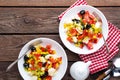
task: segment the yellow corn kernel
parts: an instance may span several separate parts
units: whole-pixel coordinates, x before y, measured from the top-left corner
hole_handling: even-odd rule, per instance
[[[58,64],[62,64],[62,60],[58,62],[60,63]]]
[[[98,36],[93,36],[94,39],[98,38],[96,37]]]
[[[29,58],[28,63],[30,63],[32,59],[30,59]]]
[[[64,28],[68,28],[69,26],[69,28],[73,26],[73,24],[71,23],[64,23]]]
[[[48,68],[49,70],[52,66],[52,64],[49,64]]]
[[[36,49],[37,53],[41,53],[40,47],[36,47]]]
[[[36,79],[38,80],[43,80],[40,78],[40,77]]]
[[[76,47],[79,47],[79,44],[75,44]]]
[[[28,68],[28,71],[30,71],[30,68]]]
[[[53,50],[53,54],[56,54],[56,52],[57,51]]]
[[[58,69],[59,68],[59,64],[57,62],[56,64],[56,69]]]
[[[65,24],[64,22],[64,28],[68,27],[67,26],[66,22]]]

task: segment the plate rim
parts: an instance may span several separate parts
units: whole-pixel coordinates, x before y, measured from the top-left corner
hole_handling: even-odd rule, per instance
[[[25,52],[27,52],[29,49],[25,51],[24,52],[24,48],[31,46],[29,45],[38,40],[49,40],[56,44],[58,45],[56,46],[59,46],[62,50],[64,52],[59,54],[64,54],[65,59],[64,63],[67,65],[64,65],[64,69],[65,69],[61,77],[60,76],[60,80],[63,78],[67,70],[68,64],[68,58],[66,53],[63,47],[56,41],[52,39],[43,37],[39,37],[41,38],[36,38],[29,41],[23,46],[19,53],[18,58]],[[20,65],[20,60],[24,58],[21,58],[17,63],[18,70],[20,74],[24,80],[26,79],[22,73],[24,72],[21,72],[19,65]],[[22,54],[22,52],[23,52],[23,53]],[[59,80],[59,79],[58,78],[58,80]]]
[[[89,51],[85,53],[81,53],[77,51],[74,51],[73,49],[69,48],[69,46],[68,47],[64,40],[63,40],[63,38],[62,39],[61,26],[62,26],[62,23],[61,22],[65,16],[67,16],[67,14],[69,14],[71,12],[71,10],[75,9],[75,8],[80,8],[80,7],[90,7],[90,8],[93,8],[96,11],[100,13],[99,15],[101,15],[100,17],[102,16],[102,20],[104,20],[104,24],[107,26],[106,29],[107,29],[106,34],[103,34],[105,38],[105,40],[108,38],[109,27],[108,26],[107,20],[104,14],[100,10],[92,6],[89,5],[79,5],[79,6],[76,6],[70,9],[63,15],[62,19],[60,20],[60,23],[59,23],[59,35],[62,42],[67,48],[68,49],[73,52],[77,54],[92,54],[93,53],[100,49],[104,45],[104,42],[102,37],[102,41],[103,42],[102,45],[96,50],[90,52]],[[103,30],[102,31],[103,32]],[[103,18],[104,18],[104,19]],[[105,32],[105,31],[104,32]],[[74,48],[75,48],[75,47]]]

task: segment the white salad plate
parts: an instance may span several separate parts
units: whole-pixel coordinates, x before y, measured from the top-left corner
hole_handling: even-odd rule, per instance
[[[30,41],[26,44],[24,46],[21,50],[19,54],[18,58],[28,51],[29,51],[29,47],[32,45],[35,45],[40,43],[42,46],[47,46],[45,45],[49,44],[52,46],[52,50],[53,48],[56,52],[56,55],[62,57],[62,63],[59,68],[57,72],[56,71],[55,76],[52,77],[52,80],[61,80],[65,74],[67,69],[68,62],[66,54],[64,50],[60,44],[54,40],[47,38],[36,38],[38,39],[34,39]],[[24,60],[22,57],[18,62],[18,69],[20,73],[20,74],[23,78],[25,80],[32,80],[31,76],[32,78],[32,76],[29,75],[27,71],[26,72],[23,66],[24,62]],[[39,42],[43,41],[42,42],[42,43]]]
[[[97,44],[93,44],[93,49],[89,50],[88,51],[87,47],[83,47],[83,49],[82,49],[78,47],[77,47],[73,44],[66,40],[68,39],[66,39],[67,37],[64,27],[64,23],[66,23],[70,21],[75,18],[80,11],[83,10],[89,11],[92,15],[93,12],[96,12],[102,20],[102,33],[106,41],[108,34],[108,24],[106,19],[104,15],[101,11],[94,7],[87,5],[79,5],[81,6],[76,6],[67,11],[62,18],[59,24],[59,34],[62,41],[65,46],[70,50],[75,53],[80,54],[90,54],[96,51],[103,46],[104,42],[103,38],[100,39]]]

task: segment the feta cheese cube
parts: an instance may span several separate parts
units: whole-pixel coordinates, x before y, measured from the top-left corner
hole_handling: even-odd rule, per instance
[[[83,43],[87,44],[89,41],[90,40],[89,37],[85,37],[83,40]]]
[[[76,37],[72,37],[74,43],[76,43],[78,41]]]
[[[37,80],[37,76],[33,76],[32,75],[31,80]]]
[[[41,62],[45,63],[46,61],[47,60],[43,57],[39,57]]]
[[[54,75],[56,71],[54,68],[50,68],[48,71],[48,73],[50,76],[54,76]]]
[[[100,27],[102,26],[102,23],[100,22],[96,22],[95,27],[99,28]]]

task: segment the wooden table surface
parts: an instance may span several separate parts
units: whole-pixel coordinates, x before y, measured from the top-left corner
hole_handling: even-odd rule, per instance
[[[72,63],[73,63],[76,61],[80,60],[80,59],[77,54],[75,54],[67,49],[66,48],[61,41],[59,35],[58,30],[59,24],[57,16],[65,10],[72,4],[77,0],[0,0],[0,80],[23,80],[18,71],[17,65],[16,65],[12,68],[10,72],[6,73],[4,73],[8,65],[14,61],[18,57],[20,49],[25,45],[25,43],[33,39],[41,37],[47,37],[55,40],[61,44],[65,50],[67,54],[68,60],[68,68],[66,73],[62,80],[73,80],[69,73],[69,69]],[[94,6],[102,11],[108,20],[114,24],[120,29],[120,0],[85,0],[89,3],[87,4]],[[87,80],[95,80],[99,74],[100,74],[104,71],[102,71],[95,74],[89,76]],[[120,80],[120,77],[117,78],[111,77],[110,80]],[[120,52],[115,56],[119,56],[120,58]]]

